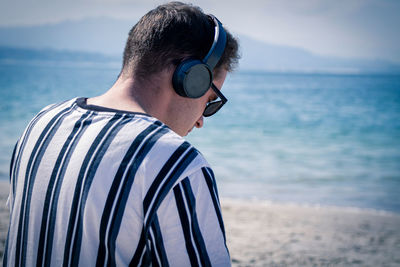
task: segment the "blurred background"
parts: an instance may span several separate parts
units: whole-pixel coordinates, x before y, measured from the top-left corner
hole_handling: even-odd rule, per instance
[[[271,200],[275,202],[360,207],[400,212],[400,15],[400,1],[376,0],[324,1],[320,0],[226,1],[191,1],[205,12],[215,14],[240,41],[242,58],[238,69],[228,77],[223,89],[229,102],[218,114],[205,120],[204,129],[192,131],[188,139],[203,153],[215,170],[221,197]],[[1,0],[0,8],[0,180],[8,180],[9,162],[14,144],[32,117],[46,105],[79,96],[91,97],[102,93],[112,85],[120,71],[123,48],[129,31],[141,16],[164,1],[91,0],[77,1],[23,0],[17,1]]]

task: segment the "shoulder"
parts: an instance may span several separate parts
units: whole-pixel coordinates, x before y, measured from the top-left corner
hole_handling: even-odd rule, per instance
[[[50,104],[41,109],[36,116],[40,116],[40,115],[48,113],[52,111],[59,111],[67,108],[70,109],[74,108],[77,104],[77,102],[78,98],[74,98],[72,99],[71,99],[60,102]]]
[[[62,114],[72,110],[75,106],[76,98],[65,101],[48,105],[41,109],[30,121],[26,127],[21,137],[22,138],[29,136],[31,132],[36,132],[40,135],[40,131],[48,125],[54,120]]]
[[[74,110],[76,106],[76,98],[73,99],[68,100],[61,102],[55,103],[48,105],[43,108],[32,118],[27,127],[25,130],[27,130],[37,125],[43,127],[49,123],[56,118],[60,117],[64,114],[67,114]]]

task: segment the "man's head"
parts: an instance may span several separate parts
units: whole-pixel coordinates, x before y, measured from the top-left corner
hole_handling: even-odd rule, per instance
[[[124,54],[122,75],[132,75],[140,79],[144,80],[168,67],[177,67],[185,58],[192,58],[203,59],[209,50],[213,42],[214,36],[214,24],[211,18],[202,12],[202,10],[198,7],[178,2],[171,2],[157,7],[146,14],[139,21],[131,30],[126,44]],[[215,79],[219,75],[221,70],[225,69],[230,72],[238,61],[238,46],[237,42],[228,31],[226,31],[227,37],[226,47],[222,56],[215,69],[214,74]]]
[[[201,127],[203,122],[202,114],[207,103],[217,97],[214,91],[209,90],[202,96],[198,98],[190,98],[179,96],[173,88],[172,75],[179,64],[188,59],[197,59],[202,60],[208,53],[214,41],[216,24],[214,19],[203,13],[201,8],[178,2],[172,2],[157,7],[146,14],[139,21],[130,31],[124,53],[123,68],[121,72],[121,78],[133,78],[140,83],[154,85],[154,81],[163,80],[165,87],[169,87],[173,93],[171,104],[165,108],[162,115],[158,114],[152,114],[163,122],[180,135],[185,135],[194,127]],[[218,62],[213,70],[213,82],[221,88],[227,72],[232,70],[238,61],[238,43],[226,29],[226,43],[225,48]],[[164,94],[164,98],[167,103],[168,101]],[[159,78],[168,76],[167,79]]]

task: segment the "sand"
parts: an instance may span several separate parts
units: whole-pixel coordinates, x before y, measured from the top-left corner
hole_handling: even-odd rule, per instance
[[[223,199],[222,203],[227,235],[227,240],[231,255],[233,266],[400,266],[400,215],[383,212],[350,208],[322,207],[316,207],[293,205],[288,205],[254,202],[247,202]]]
[[[386,212],[351,208],[325,207],[293,205],[228,199],[221,199],[221,202],[227,235],[227,241],[231,256],[233,266],[400,266],[400,215]],[[2,257],[8,224],[8,212],[5,206],[8,192],[8,182],[0,182],[0,257]]]

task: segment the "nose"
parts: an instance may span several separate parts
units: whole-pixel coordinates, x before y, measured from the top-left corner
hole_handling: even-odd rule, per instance
[[[197,128],[202,128],[203,126],[204,121],[203,120],[203,116],[202,116],[196,121],[195,126]]]

